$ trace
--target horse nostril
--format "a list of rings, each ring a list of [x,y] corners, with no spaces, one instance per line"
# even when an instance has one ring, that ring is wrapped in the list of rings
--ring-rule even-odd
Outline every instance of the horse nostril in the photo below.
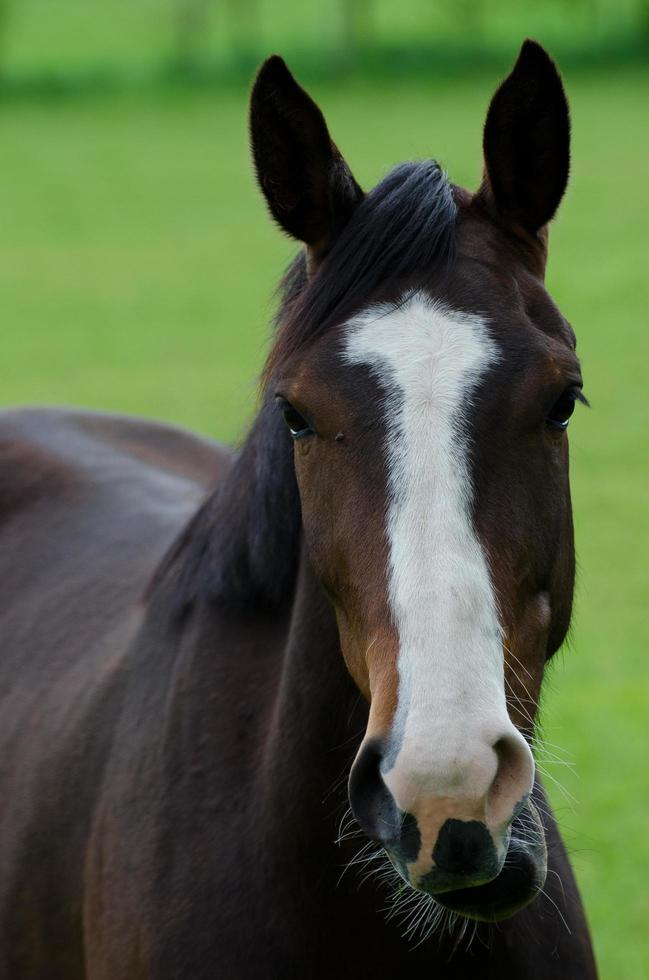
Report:
[[[496,850],[489,831],[484,824],[476,820],[464,821],[456,819],[447,819],[441,828],[433,852],[433,861],[439,870],[461,876],[488,875],[498,873],[498,860]]]
[[[399,812],[393,797],[384,782],[380,770],[383,755],[381,743],[378,739],[369,739],[362,746],[352,767],[349,779],[349,798],[352,811],[356,820],[368,835],[381,843],[393,842],[399,837],[400,829]]]
[[[505,822],[509,822],[526,799],[531,791],[534,777],[534,761],[530,750],[524,738],[518,731],[500,737],[492,746],[497,758],[497,772],[487,795],[487,817],[490,825],[498,825]]]

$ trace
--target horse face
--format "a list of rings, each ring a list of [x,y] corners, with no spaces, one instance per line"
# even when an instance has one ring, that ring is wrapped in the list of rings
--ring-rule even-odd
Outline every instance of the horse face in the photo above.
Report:
[[[363,829],[384,846],[397,870],[409,884],[466,915],[493,919],[511,914],[535,897],[545,878],[545,846],[540,818],[531,799],[535,767],[526,736],[531,737],[544,663],[562,642],[569,624],[574,568],[565,425],[582,388],[572,332],[543,287],[547,224],[565,188],[568,164],[568,112],[557,70],[539,47],[527,42],[512,73],[494,97],[485,126],[485,179],[476,195],[453,188],[444,213],[453,213],[453,262],[421,263],[421,245],[404,231],[426,207],[425,192],[402,171],[364,198],[327,133],[322,115],[275,58],[261,72],[253,93],[252,134],[259,179],[275,218],[307,245],[310,280],[298,290],[288,317],[305,326],[319,305],[325,313],[305,331],[303,344],[280,343],[271,371],[279,409],[292,433],[305,539],[311,563],[335,609],[346,666],[370,705],[367,731],[351,771],[349,787],[352,810]],[[413,260],[396,276],[373,276],[368,256],[388,255],[395,237]],[[446,193],[438,174],[435,201]],[[367,250],[368,236],[386,246]]]

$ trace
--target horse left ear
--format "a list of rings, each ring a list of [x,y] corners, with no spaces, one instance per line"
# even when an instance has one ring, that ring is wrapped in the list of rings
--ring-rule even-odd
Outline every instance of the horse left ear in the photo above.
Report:
[[[252,150],[258,181],[272,215],[283,230],[306,245],[311,259],[324,255],[364,195],[341,154],[331,139],[322,113],[317,105],[297,82],[280,56],[271,56],[262,66],[254,83],[250,103],[250,133]]]
[[[568,104],[558,70],[546,51],[534,41],[526,40],[511,73],[496,92],[489,107],[484,130],[483,143],[485,167],[483,182],[477,196],[507,225],[514,231],[518,229],[533,234],[537,233],[555,214],[567,185],[570,161],[570,125]]]

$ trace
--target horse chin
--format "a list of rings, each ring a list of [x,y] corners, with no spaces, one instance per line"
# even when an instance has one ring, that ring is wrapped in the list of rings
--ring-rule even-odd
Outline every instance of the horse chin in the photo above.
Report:
[[[547,851],[544,833],[539,815],[534,805],[530,803],[522,814],[513,821],[511,840],[503,867],[497,876],[487,883],[454,891],[447,891],[433,896],[438,904],[466,918],[481,921],[494,922],[509,918],[531,903],[541,891],[547,875]]]

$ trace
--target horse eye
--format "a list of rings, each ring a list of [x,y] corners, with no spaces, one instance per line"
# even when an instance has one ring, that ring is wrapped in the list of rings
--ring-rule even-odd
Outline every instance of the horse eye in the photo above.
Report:
[[[557,400],[546,418],[546,425],[550,430],[561,432],[566,430],[574,410],[577,397],[577,392],[573,389],[568,389]]]
[[[284,419],[290,431],[291,435],[294,439],[302,438],[313,434],[312,428],[299,412],[288,403],[284,403],[282,410]]]

